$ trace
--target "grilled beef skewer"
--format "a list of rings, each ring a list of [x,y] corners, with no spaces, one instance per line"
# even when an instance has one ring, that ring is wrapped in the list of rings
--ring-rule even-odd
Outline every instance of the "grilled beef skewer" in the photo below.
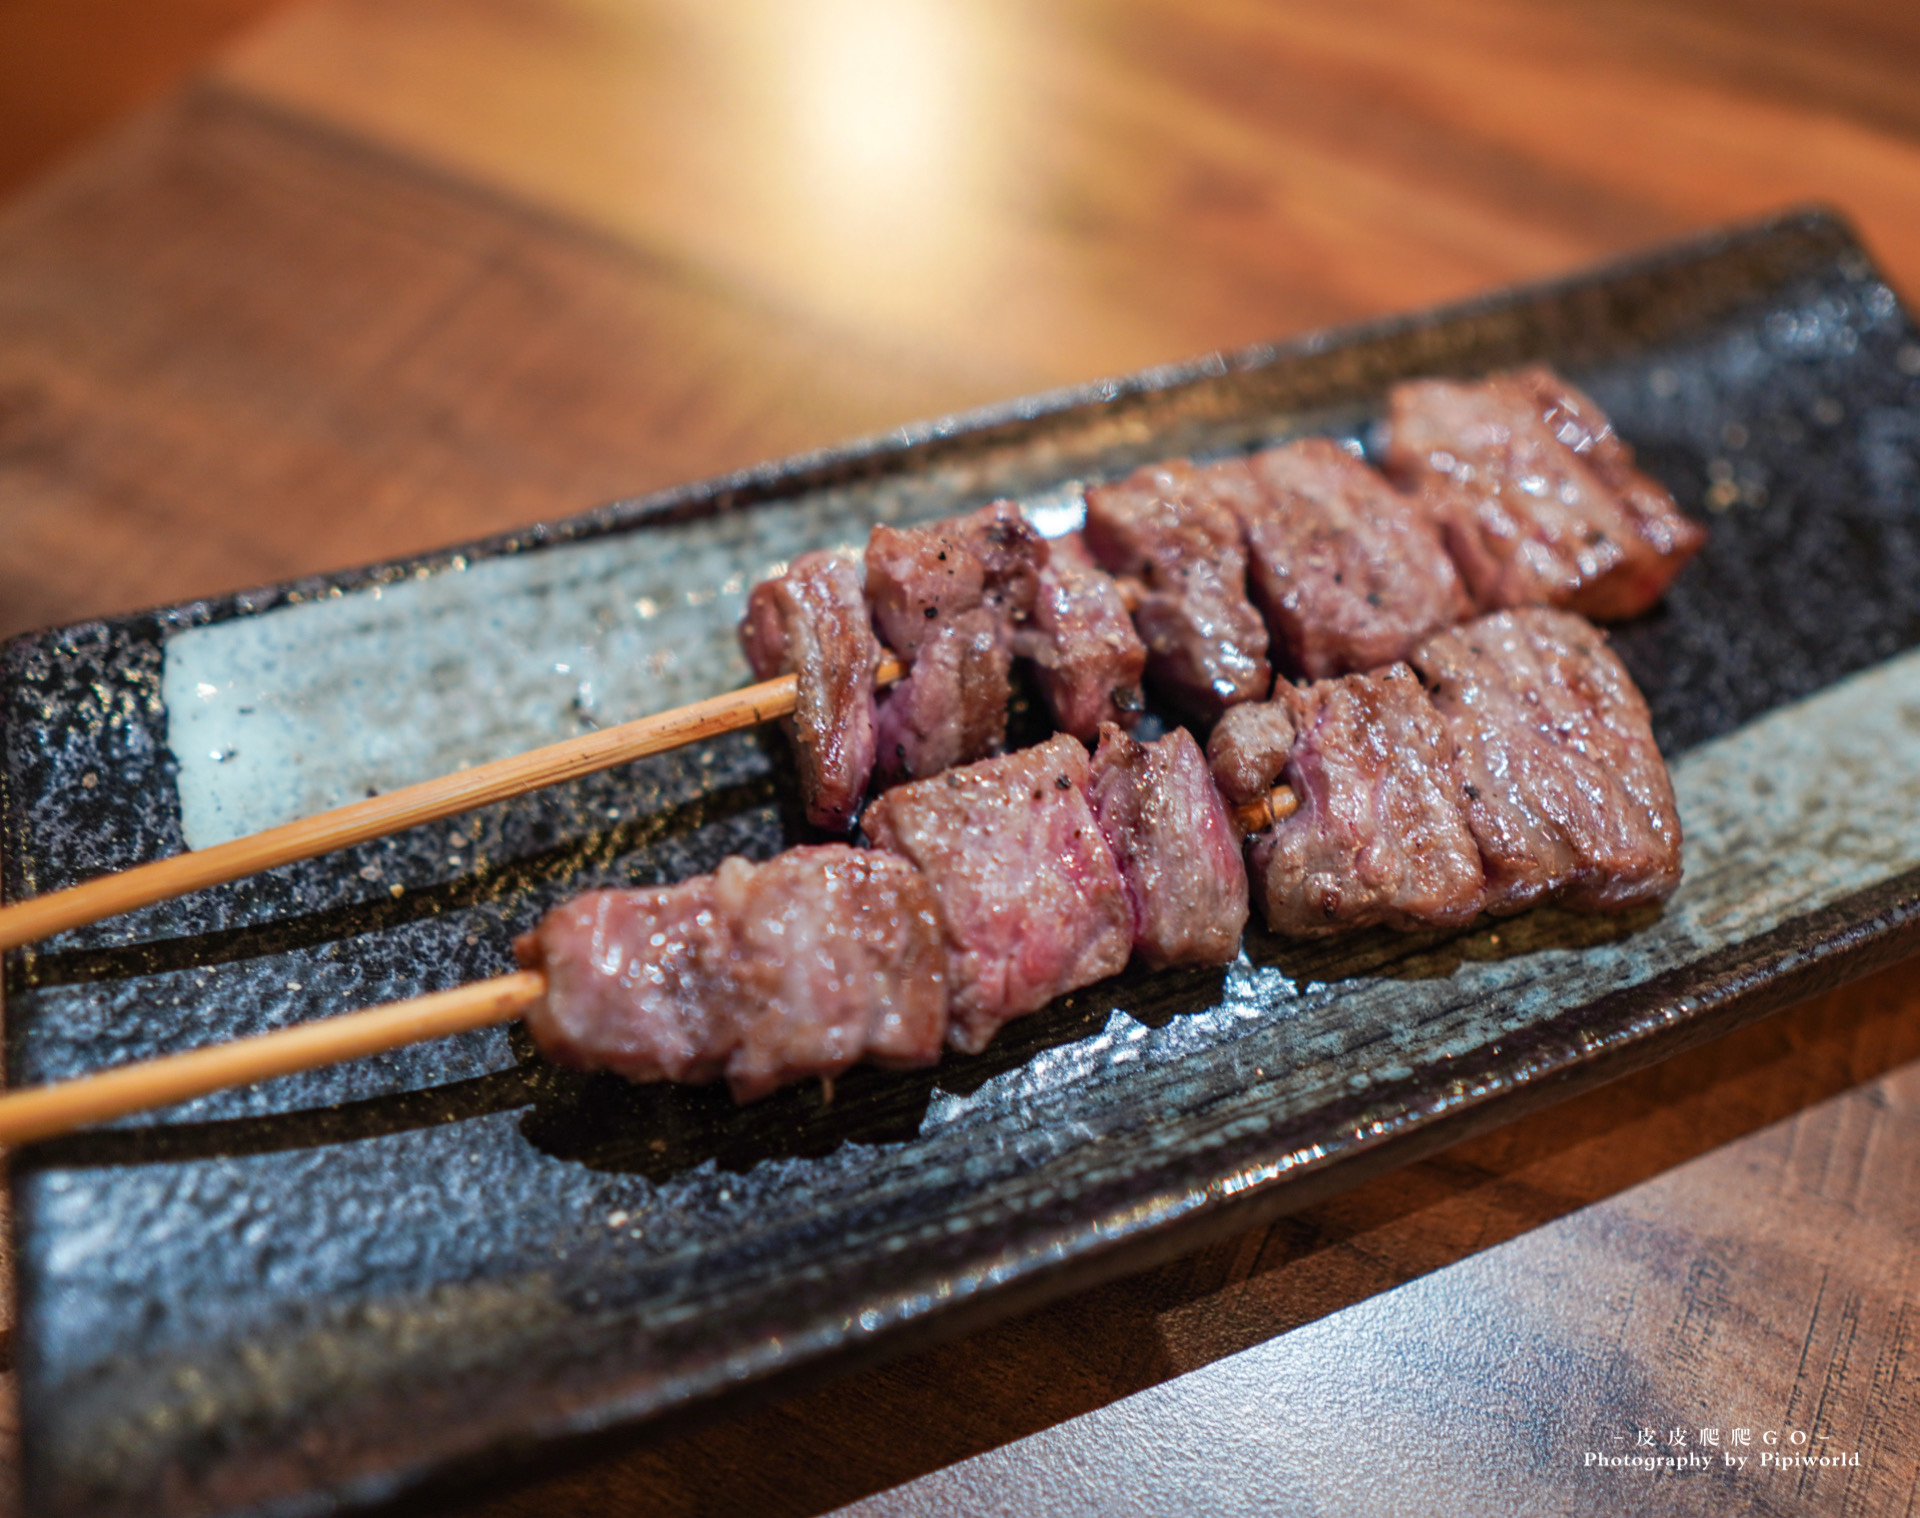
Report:
[[[874,849],[835,844],[792,849],[761,865],[730,858],[716,872],[668,887],[590,892],[552,911],[515,945],[523,966],[544,971],[547,993],[525,1015],[540,1049],[561,1064],[612,1069],[635,1080],[728,1080],[737,1099],[750,1100],[792,1080],[833,1076],[864,1057],[893,1067],[932,1063],[944,1042],[977,1053],[1004,1023],[1120,970],[1136,950],[1150,965],[1224,963],[1236,955],[1247,914],[1246,882],[1234,833],[1192,738],[1182,730],[1143,746],[1113,728],[1094,762],[1072,735],[892,789],[867,814]]]
[[[1013,657],[1030,657],[1059,728],[1090,740],[1099,723],[1132,716],[1142,671],[1175,708],[1206,723],[1266,694],[1273,668],[1317,682],[1406,660],[1425,639],[1479,611],[1529,604],[1567,605],[1614,617],[1646,609],[1705,537],[1644,474],[1589,399],[1542,368],[1468,384],[1424,380],[1395,388],[1386,435],[1389,460],[1410,491],[1401,491],[1342,444],[1316,437],[1206,465],[1170,460],[1087,490],[1085,535],[1042,541],[1009,501],[921,528],[875,527],[866,555],[866,595],[879,635],[911,670],[879,703],[873,765],[888,784],[997,752],[1003,744]],[[865,755],[876,647],[849,611],[851,565],[839,569],[840,600],[820,595],[821,555],[807,555],[781,579],[756,588],[742,632],[757,673],[798,672],[804,713],[794,724],[809,815],[819,826],[849,828],[859,796],[850,765]]]
[[[831,1077],[864,1056],[889,1064],[928,1063],[945,1042],[977,1053],[1007,1021],[1118,971],[1132,955],[1153,966],[1226,963],[1237,954],[1250,894],[1227,804],[1255,799],[1284,778],[1300,808],[1251,837],[1252,892],[1273,932],[1312,937],[1367,927],[1450,928],[1552,899],[1578,911],[1614,911],[1666,899],[1679,882],[1680,825],[1644,702],[1598,630],[1569,612],[1525,607],[1481,618],[1422,641],[1408,662],[1297,688],[1281,681],[1271,701],[1235,705],[1213,730],[1206,761],[1183,728],[1145,745],[1108,723],[1093,756],[1071,735],[890,789],[865,814],[874,849],[801,848],[760,866],[729,859],[716,875],[656,890],[596,892],[556,910],[520,942],[525,965],[545,968],[549,993],[526,1017],[542,1050],[563,1063],[604,1066],[641,1079],[727,1077],[742,1100],[806,1076]]]

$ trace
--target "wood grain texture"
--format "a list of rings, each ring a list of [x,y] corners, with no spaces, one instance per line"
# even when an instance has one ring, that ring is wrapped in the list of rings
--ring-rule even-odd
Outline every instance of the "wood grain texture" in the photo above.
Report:
[[[0,567],[0,634],[417,551],[714,473],[1000,394],[1002,377],[972,377],[776,313],[714,281],[343,141],[335,134],[209,88],[172,102],[0,211],[0,509],[11,547]]]
[[[486,0],[455,30],[429,0],[349,0],[296,12],[249,43],[225,71],[236,83],[644,246],[717,270],[788,307],[1057,382],[1458,296],[1806,198],[1833,200],[1856,216],[1899,280],[1920,282],[1920,154],[1910,81],[1920,48],[1910,16],[1780,5],[1768,28],[1734,7],[1671,8],[1625,0],[1572,9],[1498,0],[1433,5],[1417,0],[1079,4],[1035,9],[1006,1],[619,6]]]
[[[132,109],[160,95],[205,62],[211,51],[288,0],[8,0],[0,6],[0,196],[16,189]]]
[[[1858,0],[1604,0],[1576,11],[1500,0],[1073,5],[614,5],[611,0],[328,0],[275,20],[218,71],[0,207],[0,634],[424,548],[1019,391],[1457,296],[1808,197],[1838,203],[1910,295],[1920,290],[1920,12]],[[1912,1513],[1920,1420],[1914,1406],[1915,1084],[1920,1002],[1912,971],[1893,971],[1254,1233],[1002,1326],[659,1445],[459,1506],[492,1517],[561,1511],[812,1514],[919,1478],[878,1510],[942,1512],[959,1492],[1037,1492],[1062,1471],[1160,1473],[1184,1505],[1436,1509],[1616,1512],[1645,1495],[1525,1462],[1483,1486],[1377,1459],[1375,1487],[1259,1486],[1262,1464],[1174,1470],[1163,1456],[1194,1422],[1316,1400],[1411,1447],[1462,1452],[1495,1425],[1608,1431],[1625,1418],[1820,1420],[1874,1458],[1845,1483],[1666,1485],[1644,1502],[1656,1511]],[[1457,1347],[1453,1360],[1410,1378],[1348,1378],[1371,1334]],[[1605,1330],[1619,1380],[1564,1374]],[[1334,1457],[1296,1449],[1307,1477],[1335,1478]],[[62,34],[78,90],[93,53]]]

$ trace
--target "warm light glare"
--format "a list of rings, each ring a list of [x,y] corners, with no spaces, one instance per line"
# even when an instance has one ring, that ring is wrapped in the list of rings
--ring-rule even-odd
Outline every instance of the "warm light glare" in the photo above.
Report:
[[[794,255],[816,265],[814,273],[873,315],[954,292],[974,238],[966,205],[983,146],[984,107],[963,12],[949,0],[817,0],[790,13],[789,44],[777,61],[782,86],[776,94],[791,110],[786,169]]]
[[[804,54],[794,59],[803,163],[820,191],[855,206],[880,203],[913,191],[921,175],[953,173],[959,115],[954,64],[958,57],[949,17],[936,4],[906,0],[823,0],[812,10]]]

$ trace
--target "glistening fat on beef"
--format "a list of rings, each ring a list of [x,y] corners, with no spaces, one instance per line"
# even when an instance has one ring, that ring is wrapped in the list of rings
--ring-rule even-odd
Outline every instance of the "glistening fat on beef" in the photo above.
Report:
[[[1005,1021],[1039,1009],[1054,998],[1118,972],[1128,961],[1132,940],[1132,914],[1124,884],[1086,797],[1089,759],[1079,740],[1059,734],[1044,744],[891,789],[869,807],[862,826],[877,847],[908,860],[926,876],[938,901],[949,955],[952,1019],[948,1040],[966,1053],[982,1050]]]
[[[886,645],[910,665],[909,673],[880,699],[876,748],[878,768],[888,780],[925,776],[997,751],[1004,744],[1014,635],[1031,617],[1048,548],[1011,502],[997,502],[969,515],[915,528],[874,527],[866,552],[867,592],[874,623]]]
[[[1314,937],[1378,924],[1403,929],[1463,925],[1480,911],[1484,885],[1480,854],[1467,824],[1450,733],[1411,670],[1401,663],[1376,674],[1353,675],[1300,688],[1280,683],[1271,704],[1235,708],[1224,717],[1209,740],[1209,759],[1230,800],[1251,802],[1282,777],[1300,802],[1295,813],[1254,836],[1249,873],[1265,919],[1275,932]]]
[[[1106,724],[1092,762],[1088,795],[1124,882],[1131,908],[1134,953],[1151,968],[1228,963],[1237,954],[1248,913],[1248,892],[1239,839],[1198,745],[1184,729],[1176,728],[1154,743],[1140,743],[1112,724]]]
[[[1313,680],[1378,668],[1402,659],[1423,636],[1470,616],[1474,610],[1430,512],[1341,445],[1327,438],[1312,438],[1255,453],[1247,462],[1265,500],[1242,518],[1251,561],[1250,588],[1276,639],[1275,661]]]
[[[799,556],[785,573],[753,587],[740,628],[741,643],[758,680],[789,673],[797,675],[795,715],[785,724],[794,745],[807,815],[815,826],[844,832],[851,827],[866,790],[875,761],[876,715],[873,684],[880,657],[857,565],[833,552],[817,551]]]
[[[1474,382],[1426,380],[1398,384],[1391,394],[1386,451],[1389,473],[1426,497],[1442,523],[1447,543],[1482,611],[1529,604],[1560,606],[1603,621],[1632,617],[1650,608],[1705,540],[1705,530],[1683,515],[1664,488],[1634,467],[1633,454],[1592,400],[1548,369],[1536,366]]]
[[[1199,467],[1181,459],[1140,469],[1121,482],[1087,490],[1086,545],[1097,563],[1110,574],[1137,581],[1141,592],[1133,617],[1147,649],[1147,677],[1175,705],[1207,721],[1234,704],[1264,696],[1270,683],[1267,628],[1247,596],[1245,555],[1236,503],[1250,510],[1260,493],[1243,460]]]
[[[1487,869],[1490,911],[1511,913],[1551,898],[1579,910],[1619,910],[1669,897],[1681,877],[1681,829],[1668,772],[1656,746],[1645,701],[1599,630],[1573,614],[1529,607],[1488,616],[1431,638],[1412,656],[1453,736],[1469,821]]]
[[[525,1018],[542,1054],[564,1066],[610,1070],[636,1081],[704,1081],[726,1076],[737,1101],[753,1100],[795,1080],[833,1077],[861,1059],[900,1069],[936,1062],[947,1030],[948,978],[940,916],[928,883],[904,860],[873,851],[828,845],[792,849],[762,864],[729,857],[716,873],[667,887],[590,892],[553,910],[514,945],[523,965],[545,971],[548,990]]]

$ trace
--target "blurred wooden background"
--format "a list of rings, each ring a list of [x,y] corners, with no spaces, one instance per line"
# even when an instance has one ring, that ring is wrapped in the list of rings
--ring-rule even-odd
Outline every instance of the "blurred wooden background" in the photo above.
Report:
[[[1849,0],[1604,0],[1578,9],[1516,0],[1121,0],[1028,7],[1005,0],[318,0],[0,0],[0,635],[428,547],[962,406],[1472,293],[1812,198],[1840,206],[1910,298],[1920,283],[1920,9]],[[463,1512],[815,1513],[874,1494],[873,1511],[1088,1510],[1914,1513],[1920,1431],[1915,1264],[1920,1250],[1920,995],[1898,970],[1358,1190],[1302,1216],[953,1344],[654,1447],[457,1504]],[[1584,1471],[1567,1430],[1741,1423],[1815,1429],[1863,1458],[1857,1470],[1633,1485]],[[1448,1345],[1443,1372],[1396,1380],[1394,1344]]]

